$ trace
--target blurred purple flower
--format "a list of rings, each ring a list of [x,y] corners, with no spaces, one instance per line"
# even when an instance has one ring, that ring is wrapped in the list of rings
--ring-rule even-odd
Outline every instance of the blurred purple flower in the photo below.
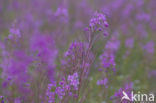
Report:
[[[105,80],[99,80],[97,81],[97,85],[104,85],[107,89],[108,87],[108,78],[103,79]]]
[[[14,102],[15,103],[21,103],[20,99],[18,98],[16,98]]]
[[[74,86],[74,89],[77,90],[78,90],[79,81],[78,77],[78,73],[74,73],[73,75],[69,75],[68,78],[69,84],[72,86]]]
[[[156,77],[156,70],[153,70],[148,73],[148,77]]]
[[[29,78],[30,78],[28,74],[28,68],[30,64],[32,61],[31,57],[27,55],[24,51],[17,51],[13,52],[12,57],[11,55],[7,58],[6,58],[2,61],[1,66],[3,68],[2,77],[5,78],[4,81],[5,79],[6,81],[6,78],[10,78],[9,80],[13,81],[18,87],[19,89],[22,88],[20,89],[24,88],[24,86]]]
[[[108,51],[106,51],[100,56],[101,64],[103,67],[103,68],[107,69],[105,68],[110,68],[110,67],[114,68],[116,64],[115,61],[115,57],[113,53]]]
[[[30,43],[30,48],[32,51],[34,55],[34,58],[42,64],[44,68],[47,72],[47,74],[48,78],[52,81],[54,77],[54,76],[55,60],[57,56],[57,52],[58,52],[56,48],[55,43],[53,39],[50,35],[48,35],[44,34],[46,35],[36,34],[34,35],[33,35],[31,40]]]
[[[59,7],[59,9],[58,7],[54,15],[58,18],[59,18],[60,21],[67,23],[68,21],[69,16],[68,11],[68,9],[63,7]]]
[[[110,50],[114,52],[115,52],[119,49],[120,45],[120,40],[119,40],[114,37],[112,37],[111,40],[108,41],[105,47],[106,50]]]
[[[155,51],[155,42],[151,41],[149,41],[149,43],[148,41],[144,47],[144,49],[148,54],[152,54],[153,55]]]
[[[103,31],[104,34],[106,34],[106,30],[104,29],[109,26],[108,21],[107,23],[106,16],[104,14],[96,12],[92,18],[90,20],[89,27],[90,27],[92,32],[101,31]],[[106,36],[107,36],[108,35],[106,35]]]
[[[8,35],[8,38],[12,40],[17,38],[21,38],[21,34],[19,29],[14,28],[10,28],[9,32],[11,33]]]
[[[129,48],[133,48],[134,43],[134,39],[132,38],[128,38],[125,42],[126,47]]]
[[[48,85],[47,89],[46,94],[48,97],[48,103],[55,103],[55,93],[56,83],[54,82],[49,84]],[[55,89],[54,90],[54,91],[51,90]]]

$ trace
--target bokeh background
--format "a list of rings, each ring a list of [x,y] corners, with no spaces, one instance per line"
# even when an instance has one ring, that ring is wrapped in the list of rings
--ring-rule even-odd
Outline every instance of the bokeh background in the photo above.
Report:
[[[96,18],[95,16],[97,12],[105,16],[109,27],[104,28],[106,32],[100,32],[96,33],[97,37],[91,48],[92,53],[88,56],[94,60],[89,67],[89,72],[86,80],[87,84],[80,91],[80,96],[78,97],[77,96],[70,98],[67,95],[68,100],[61,100],[56,97],[56,103],[118,103],[122,102],[116,99],[121,97],[120,89],[123,88],[125,89],[130,88],[136,92],[140,91],[142,93],[156,93],[156,54],[155,50],[156,38],[156,0],[0,0],[0,89],[1,103],[27,103],[54,103],[47,100],[46,92],[49,83],[61,80],[62,70],[66,78],[68,74],[72,75],[73,68],[67,62],[64,58],[65,53],[70,49],[72,45],[82,45],[76,42],[87,42],[88,36],[88,27],[90,27],[91,18]],[[80,58],[76,57],[76,62],[78,62]],[[85,57],[81,54],[80,60]],[[79,46],[77,52],[81,52],[81,51]],[[78,70],[79,78],[81,72]],[[103,85],[99,80],[104,81]],[[130,103],[126,101],[122,103]],[[73,98],[77,98],[79,99],[71,99]],[[69,66],[64,66],[66,64]],[[109,51],[113,51],[113,53]],[[78,93],[74,91],[74,93]]]

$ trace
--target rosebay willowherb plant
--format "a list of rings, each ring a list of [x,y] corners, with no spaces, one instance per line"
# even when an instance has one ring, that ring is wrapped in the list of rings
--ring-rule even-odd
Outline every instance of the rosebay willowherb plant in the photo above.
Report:
[[[135,102],[130,99],[132,95],[132,93],[138,93],[140,97],[141,93],[146,94],[155,94],[156,88],[156,72],[156,55],[155,50],[156,32],[156,0],[78,0],[80,1],[72,0],[0,0],[0,103],[128,103]],[[140,102],[148,102],[146,101],[137,101]]]
[[[87,29],[87,37],[88,37],[85,42],[78,42],[76,41],[71,43],[70,47],[69,48],[64,54],[64,59],[62,60],[62,64],[60,72],[62,74],[58,75],[58,78],[60,78],[60,82],[50,83],[48,87],[47,93],[48,97],[48,102],[51,103],[59,102],[60,103],[70,103],[74,102],[81,103],[85,102],[86,96],[88,95],[88,91],[86,87],[89,83],[89,73],[94,60],[94,55],[92,52],[92,47],[96,39],[97,35],[99,35],[99,32],[104,33],[106,32],[106,29],[104,28],[108,27],[108,23],[107,23],[105,15],[101,13],[96,12],[92,19],[91,18],[89,26]]]

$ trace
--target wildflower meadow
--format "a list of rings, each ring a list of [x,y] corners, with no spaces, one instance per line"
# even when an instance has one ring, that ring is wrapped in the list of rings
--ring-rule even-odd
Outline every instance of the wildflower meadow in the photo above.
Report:
[[[156,0],[0,0],[0,103],[156,103],[156,41]]]

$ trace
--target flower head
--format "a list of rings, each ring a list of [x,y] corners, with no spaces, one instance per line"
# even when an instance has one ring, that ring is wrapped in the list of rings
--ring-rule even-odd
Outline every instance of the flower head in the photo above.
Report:
[[[107,31],[104,29],[107,28],[109,26],[108,21],[107,23],[106,16],[104,14],[97,12],[96,12],[92,18],[90,20],[89,26],[92,32],[101,31],[105,34],[103,35],[107,35]]]
[[[106,79],[100,80],[97,81],[97,85],[104,85],[107,89],[108,85],[107,87],[108,83],[108,78],[104,78]]]
[[[9,33],[8,38],[12,40],[17,38],[21,38],[21,33],[19,29],[15,28],[10,28],[10,31],[9,29],[10,35]]]
[[[78,73],[77,72],[72,75],[69,75],[68,78],[69,84],[72,86],[74,86],[74,89],[77,90],[78,89],[79,81],[78,77]]]

